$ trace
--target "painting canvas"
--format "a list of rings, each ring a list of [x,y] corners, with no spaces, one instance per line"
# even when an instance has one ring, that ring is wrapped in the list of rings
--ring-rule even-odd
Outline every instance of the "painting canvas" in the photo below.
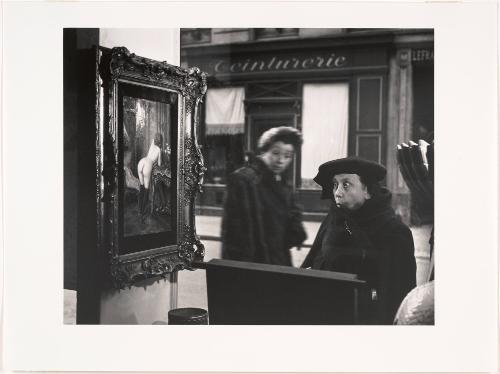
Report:
[[[172,141],[170,132],[172,112],[172,104],[158,102],[126,96],[123,101],[124,119],[124,163],[123,167],[124,177],[124,236],[142,235],[172,230],[172,188],[176,189],[172,182],[172,156],[171,151]]]
[[[122,222],[120,226],[123,253],[130,253],[135,251],[140,243],[149,247],[155,247],[156,242],[161,239],[163,243],[174,244],[176,227],[176,162],[178,93],[144,87],[123,82],[119,86],[119,118],[123,124],[120,126],[122,143],[122,174],[120,180],[122,206],[120,217]]]

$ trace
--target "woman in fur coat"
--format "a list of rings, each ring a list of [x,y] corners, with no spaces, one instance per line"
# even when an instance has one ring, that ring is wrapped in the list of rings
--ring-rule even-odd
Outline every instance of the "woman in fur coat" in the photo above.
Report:
[[[378,184],[386,175],[385,167],[377,163],[352,157],[348,157],[327,162],[321,165],[317,175],[314,179],[323,189],[322,198],[332,200],[331,209],[322,224],[302,267],[314,269],[356,274],[360,279],[365,280],[371,291],[371,301],[364,310],[363,322],[373,324],[392,324],[397,310],[402,300],[416,286],[416,261],[414,255],[414,244],[411,231],[396,215],[391,205],[391,192]]]
[[[299,131],[291,127],[281,126],[266,131],[259,140],[258,145],[259,154],[246,165],[229,175],[222,227],[222,258],[233,260],[292,266],[290,248],[300,245],[307,238],[302,222],[302,214],[294,199],[293,188],[287,184],[282,175],[292,162],[295,152],[300,146],[302,142],[302,136]]]

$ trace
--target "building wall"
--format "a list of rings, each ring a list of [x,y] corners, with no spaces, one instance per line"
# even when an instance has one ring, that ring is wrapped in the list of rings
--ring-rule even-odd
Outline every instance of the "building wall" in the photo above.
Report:
[[[181,38],[183,44],[194,44],[201,43],[220,44],[243,43],[258,40],[264,41],[279,38],[315,38],[342,34],[346,32],[346,29],[340,28],[264,28],[257,29],[251,28],[212,28],[210,29],[184,29]]]
[[[182,62],[184,66],[199,66],[209,73],[209,88],[232,86],[245,87],[245,109],[246,119],[244,141],[246,151],[248,147],[249,130],[255,131],[256,124],[252,117],[252,108],[271,108],[267,112],[263,109],[257,114],[269,122],[276,111],[283,111],[285,103],[279,109],[268,89],[275,83],[296,83],[296,99],[293,104],[298,113],[285,109],[295,119],[289,121],[305,131],[301,109],[304,104],[302,88],[307,82],[332,83],[349,83],[349,155],[357,155],[381,162],[388,167],[387,185],[394,193],[394,207],[405,222],[410,223],[412,215],[412,202],[410,193],[400,173],[396,158],[396,144],[420,139],[421,132],[414,133],[415,121],[413,66],[427,58],[425,69],[419,70],[426,83],[418,92],[420,98],[429,96],[429,100],[418,100],[426,106],[421,116],[426,123],[425,131],[433,128],[432,107],[433,87],[432,78],[433,54],[433,33],[428,30],[392,29],[182,29],[181,34]],[[206,187],[198,199],[199,213],[220,214],[225,189],[223,184],[212,182],[207,174]],[[299,198],[310,218],[326,210],[315,191],[311,190],[309,185],[295,180]],[[323,54],[326,62],[332,55],[350,62],[337,68],[333,64],[327,69],[324,63],[320,68],[309,63]],[[251,92],[258,85],[267,86],[267,102],[252,102]],[[271,66],[271,61],[289,61],[289,69],[277,68],[278,62]],[[207,153],[210,148],[208,136],[201,140]],[[221,144],[213,152],[219,154]],[[302,64],[308,64],[308,69],[302,69]],[[379,120],[374,122],[373,118],[380,116]],[[232,149],[229,153],[235,160]],[[304,160],[299,154],[300,163]]]

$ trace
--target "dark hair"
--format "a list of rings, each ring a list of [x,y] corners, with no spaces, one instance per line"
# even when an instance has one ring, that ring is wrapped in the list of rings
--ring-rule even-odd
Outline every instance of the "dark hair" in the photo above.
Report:
[[[366,186],[368,192],[372,198],[380,194],[381,190],[381,186],[379,182],[371,180],[366,178],[361,175],[359,175],[360,180],[362,184]]]
[[[160,147],[162,145],[163,141],[163,137],[161,133],[157,132],[155,135],[154,140],[154,144]]]
[[[301,132],[293,127],[287,126],[281,126],[272,128],[263,133],[259,139],[258,144],[258,149],[261,153],[269,150],[272,145],[277,142],[281,141],[286,144],[291,144],[295,150],[300,147],[303,141]]]

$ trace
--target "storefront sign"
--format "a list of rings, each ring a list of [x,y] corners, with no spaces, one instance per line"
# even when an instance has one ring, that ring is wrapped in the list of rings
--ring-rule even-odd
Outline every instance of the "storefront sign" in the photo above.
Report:
[[[413,50],[412,51],[412,61],[415,62],[420,62],[433,61],[434,59],[434,50],[432,49],[415,49]]]
[[[323,69],[335,69],[345,67],[349,65],[349,58],[345,55],[339,55],[335,53],[312,56],[276,56],[249,58],[239,61],[228,61],[225,59],[216,60],[213,64],[213,72],[216,74],[229,74],[264,72],[290,71]]]

